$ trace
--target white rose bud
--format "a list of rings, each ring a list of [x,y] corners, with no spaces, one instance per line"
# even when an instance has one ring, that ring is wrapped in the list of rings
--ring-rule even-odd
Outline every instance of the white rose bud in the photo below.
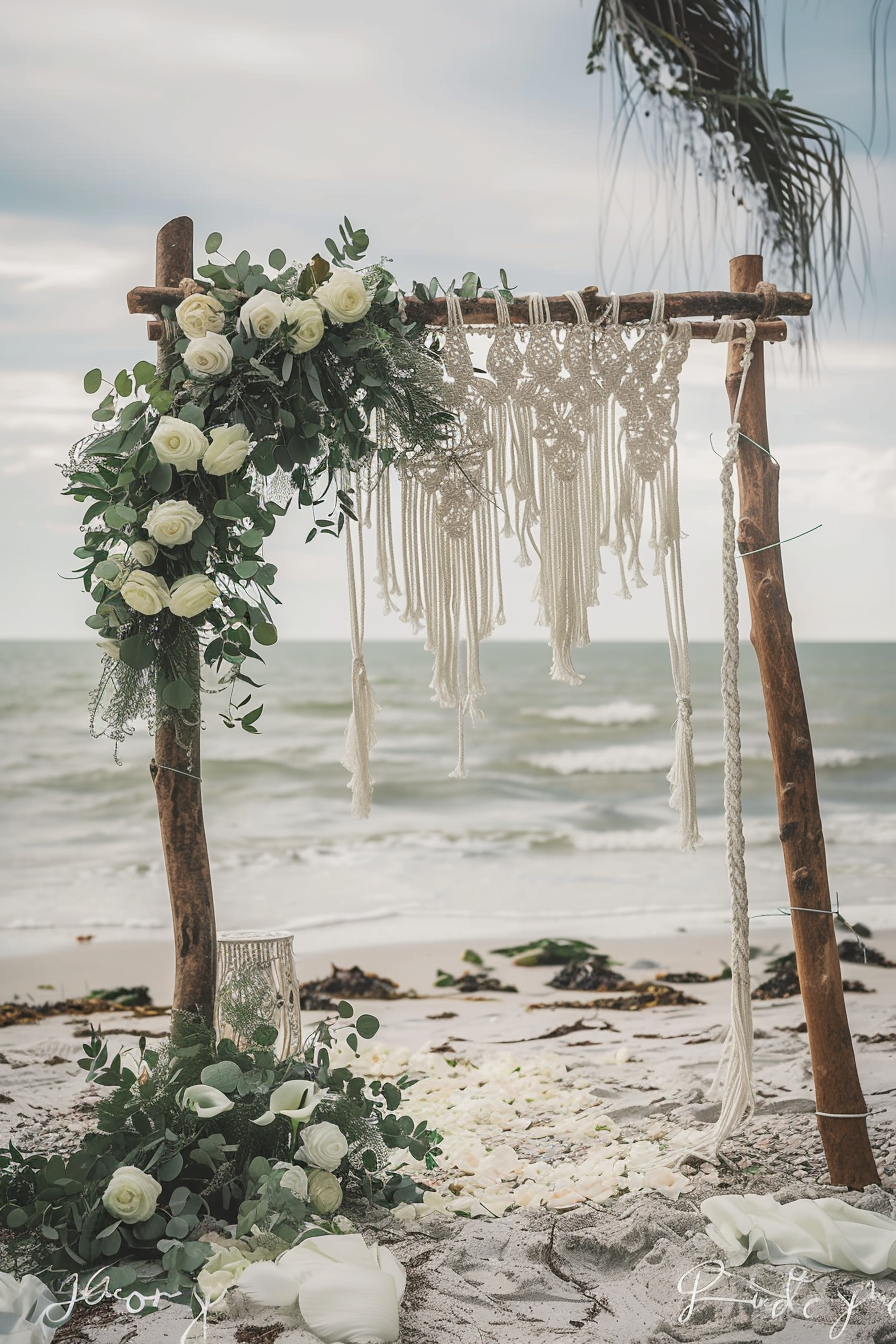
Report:
[[[280,1187],[286,1190],[298,1199],[306,1200],[308,1196],[308,1180],[303,1168],[285,1163],[277,1163],[274,1170],[281,1170]]]
[[[183,355],[184,362],[191,373],[198,375],[220,376],[228,373],[232,365],[233,353],[230,345],[223,335],[210,333],[202,337],[192,339]]]
[[[158,553],[158,547],[155,542],[146,540],[134,540],[129,545],[130,557],[137,566],[145,567],[152,564]]]
[[[143,570],[133,570],[120,589],[122,597],[129,607],[147,616],[156,615],[169,604],[169,593],[167,585],[164,580]]]
[[[169,416],[162,416],[150,440],[160,462],[172,464],[180,471],[195,471],[199,460],[203,457],[208,447],[208,441],[198,427],[186,421]]]
[[[206,575],[197,573],[179,579],[171,586],[169,608],[173,615],[184,618],[193,617],[205,610],[219,597],[219,591],[214,582]]]
[[[225,318],[222,304],[214,296],[204,293],[195,293],[184,299],[178,306],[175,312],[176,319],[182,331],[190,338],[200,338],[209,333],[219,333],[223,330]]]
[[[133,1166],[122,1166],[115,1171],[102,1197],[102,1202],[106,1209],[113,1217],[127,1224],[134,1224],[146,1221],[153,1215],[162,1187],[153,1177]]]
[[[246,300],[240,311],[239,324],[246,333],[262,338],[268,338],[277,334],[286,314],[284,304],[280,296],[268,290],[261,290]]]
[[[295,324],[295,328],[287,338],[288,347],[296,353],[302,353],[310,350],[317,346],[323,337],[325,328],[321,308],[313,299],[292,298],[285,303],[286,318],[291,325]]]
[[[102,651],[104,655],[116,661],[120,660],[120,644],[118,640],[108,638],[96,641],[96,646]]]
[[[150,537],[159,544],[170,547],[184,545],[190,542],[196,530],[203,522],[203,515],[188,502],[177,500],[158,501],[150,510],[145,523],[145,528]]]
[[[343,1191],[337,1177],[327,1170],[313,1170],[308,1173],[308,1193],[310,1201],[317,1213],[325,1216],[334,1212],[341,1206],[343,1199]]]
[[[306,1127],[302,1132],[303,1158],[309,1165],[329,1171],[334,1171],[348,1152],[348,1144],[345,1137],[337,1126],[330,1122],[324,1121]]]
[[[328,313],[332,321],[337,324],[356,322],[365,316],[371,305],[373,297],[366,288],[363,279],[355,272],[349,269],[340,268],[315,292],[314,299]]]
[[[207,473],[219,476],[228,474],[238,469],[243,463],[250,449],[248,431],[243,423],[231,426],[214,428],[209,431],[211,443],[203,458],[203,467]]]
[[[104,578],[100,580],[111,592],[119,591],[131,567],[122,553],[111,553],[104,563],[111,563],[117,567],[117,574],[111,578]]]

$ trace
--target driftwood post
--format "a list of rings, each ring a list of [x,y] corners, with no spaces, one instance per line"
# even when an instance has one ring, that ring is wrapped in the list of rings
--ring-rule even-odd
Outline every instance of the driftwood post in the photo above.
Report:
[[[175,979],[172,1010],[197,1014],[210,1025],[213,1019],[216,965],[216,925],[209,860],[203,818],[200,775],[200,724],[190,730],[189,743],[179,743],[174,725],[160,721],[155,735],[155,756],[149,767],[155,788],[171,906],[175,949]],[[188,217],[180,217],[167,223],[157,237],[156,285],[175,289],[183,278],[193,276],[193,223]],[[160,368],[170,352],[170,344],[163,338],[159,344]],[[192,680],[198,696],[199,666],[198,657]],[[173,1018],[173,1033],[177,1032],[177,1017]]]
[[[807,1025],[820,1134],[832,1183],[857,1189],[880,1181],[866,1130],[866,1105],[860,1085],[845,1005],[829,886],[809,725],[785,590],[778,518],[778,466],[769,453],[762,343],[756,342],[740,409],[741,436],[737,461],[741,516],[738,531],[752,618],[751,639],[760,669],[774,769],[780,827],[798,972]],[[744,254],[730,262],[731,290],[755,290],[762,277],[762,257]],[[726,386],[733,411],[740,382],[741,346],[729,344]]]

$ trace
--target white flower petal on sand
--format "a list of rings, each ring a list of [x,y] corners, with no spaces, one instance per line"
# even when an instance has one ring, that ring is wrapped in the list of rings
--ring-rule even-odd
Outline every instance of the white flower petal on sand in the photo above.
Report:
[[[294,1276],[298,1284],[299,1307],[307,1327],[326,1344],[391,1344],[399,1338],[398,1306],[404,1291],[406,1278],[403,1268],[385,1247],[368,1248],[360,1234],[311,1237],[281,1256],[277,1266]]]
[[[294,1305],[298,1299],[299,1285],[296,1278],[278,1265],[267,1262],[258,1262],[247,1267],[240,1278],[240,1290],[254,1306],[273,1308],[286,1308]]]
[[[427,1051],[414,1056],[407,1051],[379,1046],[362,1049],[361,1066],[369,1077],[396,1078],[405,1072],[416,1078],[408,1110],[443,1135],[438,1170],[430,1174],[421,1162],[407,1161],[408,1172],[436,1185],[446,1211],[477,1217],[500,1216],[513,1207],[569,1208],[586,1201],[603,1204],[632,1189],[652,1189],[672,1199],[691,1187],[688,1179],[662,1164],[667,1124],[655,1118],[645,1123],[636,1142],[622,1142],[618,1127],[605,1110],[606,1103],[591,1093],[595,1082],[594,1066],[575,1066],[552,1052],[524,1058],[507,1055],[485,1055],[480,1061],[461,1060],[451,1064]],[[423,1210],[411,1205],[412,1212],[394,1212],[400,1222],[423,1216]],[[617,1052],[602,1066],[615,1068],[622,1064]],[[532,1153],[544,1144],[545,1158]]]

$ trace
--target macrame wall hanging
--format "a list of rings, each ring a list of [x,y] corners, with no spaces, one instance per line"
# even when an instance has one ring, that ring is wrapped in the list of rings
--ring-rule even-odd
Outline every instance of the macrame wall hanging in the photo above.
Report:
[[[590,643],[588,609],[597,606],[605,564],[619,571],[615,591],[626,600],[645,583],[645,546],[654,552],[652,573],[662,581],[677,710],[670,804],[680,811],[683,848],[699,844],[692,739],[689,658],[682,581],[676,432],[680,375],[692,335],[688,322],[666,323],[662,293],[655,293],[652,316],[646,324],[619,325],[617,301],[611,299],[603,321],[592,323],[577,292],[568,293],[579,322],[567,327],[552,323],[546,299],[530,295],[528,325],[512,325],[505,301],[495,292],[496,312],[484,373],[474,369],[458,298],[449,295],[442,353],[444,405],[457,416],[454,438],[437,449],[407,455],[400,469],[400,540],[394,538],[390,473],[365,471],[356,483],[366,525],[376,525],[376,579],[385,608],[424,632],[435,662],[431,687],[439,705],[457,710],[461,727],[457,775],[464,775],[462,719],[479,717],[482,693],[479,644],[504,622],[499,536],[515,538],[518,564],[535,567],[534,600],[552,647],[551,678],[574,686],[584,679],[573,664],[573,651]],[[370,804],[369,750],[375,706],[363,662],[363,573],[357,574],[354,554],[361,549],[361,526],[349,530],[348,547],[353,656],[353,712],[344,764],[352,771],[353,811],[365,817]]]

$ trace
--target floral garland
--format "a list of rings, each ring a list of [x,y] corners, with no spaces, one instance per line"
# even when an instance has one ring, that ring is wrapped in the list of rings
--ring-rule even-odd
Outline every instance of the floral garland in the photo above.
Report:
[[[378,1020],[341,1002],[337,1021],[321,1022],[298,1055],[279,1062],[270,1051],[277,1029],[258,1018],[247,1051],[225,1038],[218,1041],[205,1025],[184,1023],[180,1037],[153,1051],[142,1038],[136,1060],[114,1055],[99,1035],[84,1046],[85,1079],[109,1091],[97,1106],[96,1125],[71,1154],[23,1154],[12,1142],[0,1151],[0,1224],[14,1234],[2,1244],[2,1258],[14,1271],[42,1275],[57,1292],[100,1269],[110,1291],[126,1291],[147,1283],[172,1295],[213,1306],[251,1261],[273,1260],[311,1236],[352,1232],[352,1223],[339,1212],[346,1195],[386,1207],[422,1200],[424,1189],[395,1169],[410,1159],[435,1168],[440,1135],[407,1115],[402,1103],[410,1078],[367,1081],[350,1067],[361,1041],[371,1039],[378,1030]]]
[[[423,328],[404,320],[404,294],[382,264],[352,269],[368,246],[367,234],[344,220],[340,245],[327,239],[331,261],[317,255],[305,266],[289,265],[279,249],[269,255],[270,274],[244,251],[232,263],[220,257],[221,235],[206,240],[210,262],[198,268],[205,285],[184,280],[185,299],[173,310],[162,309],[167,332],[158,369],[144,360],[116,376],[92,417],[101,428],[71,450],[65,493],[87,505],[77,557],[86,563],[79,572],[97,607],[86,623],[97,632],[105,658],[90,725],[100,716],[116,745],[132,731],[135,717],[172,719],[185,729],[199,721],[200,649],[215,689],[230,688],[225,724],[253,732],[263,707],[233,700],[239,681],[257,687],[243,666],[278,638],[271,612],[276,566],[264,559],[263,545],[295,492],[300,506],[326,505],[307,537],[339,534],[354,505],[341,474],[375,460],[383,469],[399,456],[438,445],[453,418],[439,402],[440,367]],[[85,391],[100,391],[103,374],[95,368],[84,379]]]

